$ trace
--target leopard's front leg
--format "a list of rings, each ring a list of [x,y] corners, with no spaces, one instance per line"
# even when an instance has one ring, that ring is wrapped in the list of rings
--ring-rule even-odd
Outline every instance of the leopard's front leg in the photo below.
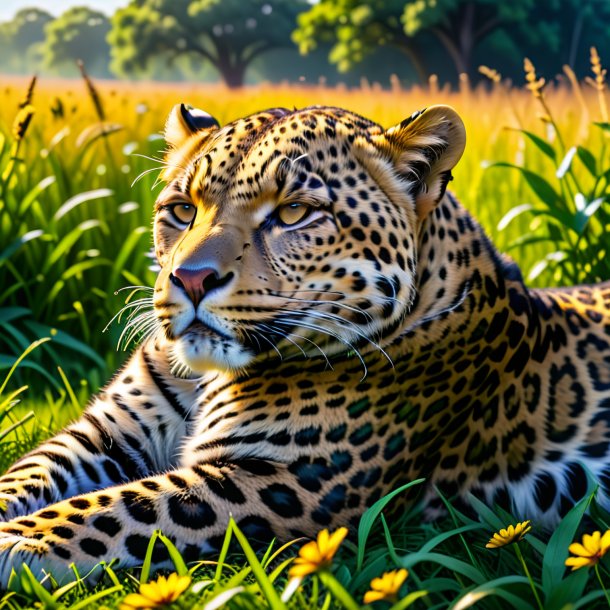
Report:
[[[6,474],[0,477],[0,522],[26,515],[63,499],[167,470],[175,459],[188,425],[187,406],[193,404],[196,387],[192,382],[176,380],[176,388],[169,388],[157,381],[162,371],[167,378],[166,365],[155,358],[155,350],[145,344],[135,352],[120,374],[95,398],[80,419],[26,455],[10,467]]]
[[[301,489],[285,466],[257,459],[248,459],[219,465],[203,464],[76,497],[50,506],[29,516],[0,525],[0,585],[5,585],[12,569],[26,562],[38,576],[44,570],[51,571],[58,580],[70,575],[68,567],[73,561],[82,575],[102,560],[118,559],[120,566],[127,567],[141,564],[150,538],[155,529],[161,529],[177,546],[186,558],[194,558],[219,547],[231,514],[248,535],[258,538],[263,536],[291,539],[303,534],[312,534],[320,528],[311,518],[310,494]],[[331,518],[345,524],[348,519],[338,511]]]

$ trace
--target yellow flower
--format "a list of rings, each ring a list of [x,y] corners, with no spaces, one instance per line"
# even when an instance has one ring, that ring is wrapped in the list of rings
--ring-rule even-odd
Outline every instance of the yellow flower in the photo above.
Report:
[[[524,537],[531,529],[530,520],[518,523],[514,526],[510,524],[506,529],[502,529],[498,532],[494,533],[490,541],[486,544],[486,548],[490,548],[490,549],[503,547],[512,543],[521,541]]]
[[[176,573],[172,573],[167,577],[161,576],[155,581],[140,585],[139,593],[134,593],[127,595],[119,607],[119,610],[144,610],[153,609],[170,604],[176,601],[180,596],[189,586],[191,582],[191,576],[180,576]]]
[[[347,527],[341,527],[331,534],[326,528],[318,533],[317,540],[313,540],[306,544],[300,549],[299,554],[289,572],[289,578],[301,578],[307,575],[330,567],[332,560],[348,531]]]
[[[385,600],[391,602],[397,601],[398,593],[400,588],[408,576],[408,572],[405,568],[386,572],[380,577],[372,579],[370,585],[370,590],[366,592],[363,600],[366,605],[376,601]]]
[[[600,531],[596,531],[591,534],[584,534],[582,538],[582,543],[574,542],[569,547],[569,552],[574,556],[566,559],[565,565],[575,570],[584,567],[594,566],[607,552],[610,548],[610,529],[602,535]]]

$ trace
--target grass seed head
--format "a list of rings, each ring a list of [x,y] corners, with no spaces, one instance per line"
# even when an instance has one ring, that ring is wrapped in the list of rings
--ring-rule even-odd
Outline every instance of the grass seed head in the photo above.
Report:
[[[24,138],[35,111],[35,109],[30,103],[20,109],[14,120],[12,130],[13,136],[16,142],[20,142]]]
[[[485,65],[480,65],[478,71],[490,80],[495,84],[501,83],[501,74],[496,70]]]
[[[33,98],[34,91],[36,84],[37,80],[37,76],[35,74],[31,79],[27,90],[26,95],[23,100],[19,104],[19,109],[23,109],[27,106],[31,105]]]
[[[102,101],[98,91],[93,82],[87,73],[83,61],[78,59],[77,64],[87,88],[87,90],[92,101],[99,121],[105,121],[105,113]]]
[[[590,52],[591,69],[595,76],[595,80],[590,77],[586,77],[586,82],[602,93],[606,88],[606,78],[607,70],[603,68],[599,55],[597,51],[596,47],[591,47]]]
[[[535,68],[532,62],[528,58],[524,58],[524,68],[526,75],[526,88],[533,94],[535,98],[542,98],[542,92],[546,83],[545,79],[541,77],[537,77]]]

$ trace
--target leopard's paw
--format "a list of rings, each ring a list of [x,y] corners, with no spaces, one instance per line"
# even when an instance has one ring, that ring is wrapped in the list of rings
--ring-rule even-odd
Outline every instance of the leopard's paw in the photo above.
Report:
[[[27,565],[33,574],[38,580],[42,580],[49,571],[58,582],[66,579],[71,573],[69,569],[69,562],[63,558],[63,549],[51,540],[46,540],[38,534],[29,536],[9,522],[0,524],[0,590],[6,589],[13,569],[18,573],[23,569],[23,565]]]

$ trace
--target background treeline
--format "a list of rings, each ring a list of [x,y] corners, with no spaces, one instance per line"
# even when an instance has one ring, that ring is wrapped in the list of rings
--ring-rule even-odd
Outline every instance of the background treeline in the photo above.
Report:
[[[603,52],[610,39],[610,4],[609,0],[330,0],[320,0],[315,3],[299,0],[133,0],[110,16],[83,6],[72,8],[55,18],[41,7],[24,8],[9,22],[0,23],[0,69],[5,73],[19,74],[34,73],[72,77],[77,74],[75,60],[82,58],[92,76],[135,79],[221,81],[231,87],[263,81],[345,82],[352,85],[364,78],[385,83],[396,73],[404,85],[425,81],[433,74],[444,82],[459,83],[459,74],[467,73],[471,80],[479,78],[475,67],[489,62],[505,76],[520,80],[523,55],[536,57],[538,68],[548,74],[557,74],[566,63],[579,73],[587,71],[587,49],[594,44]]]

